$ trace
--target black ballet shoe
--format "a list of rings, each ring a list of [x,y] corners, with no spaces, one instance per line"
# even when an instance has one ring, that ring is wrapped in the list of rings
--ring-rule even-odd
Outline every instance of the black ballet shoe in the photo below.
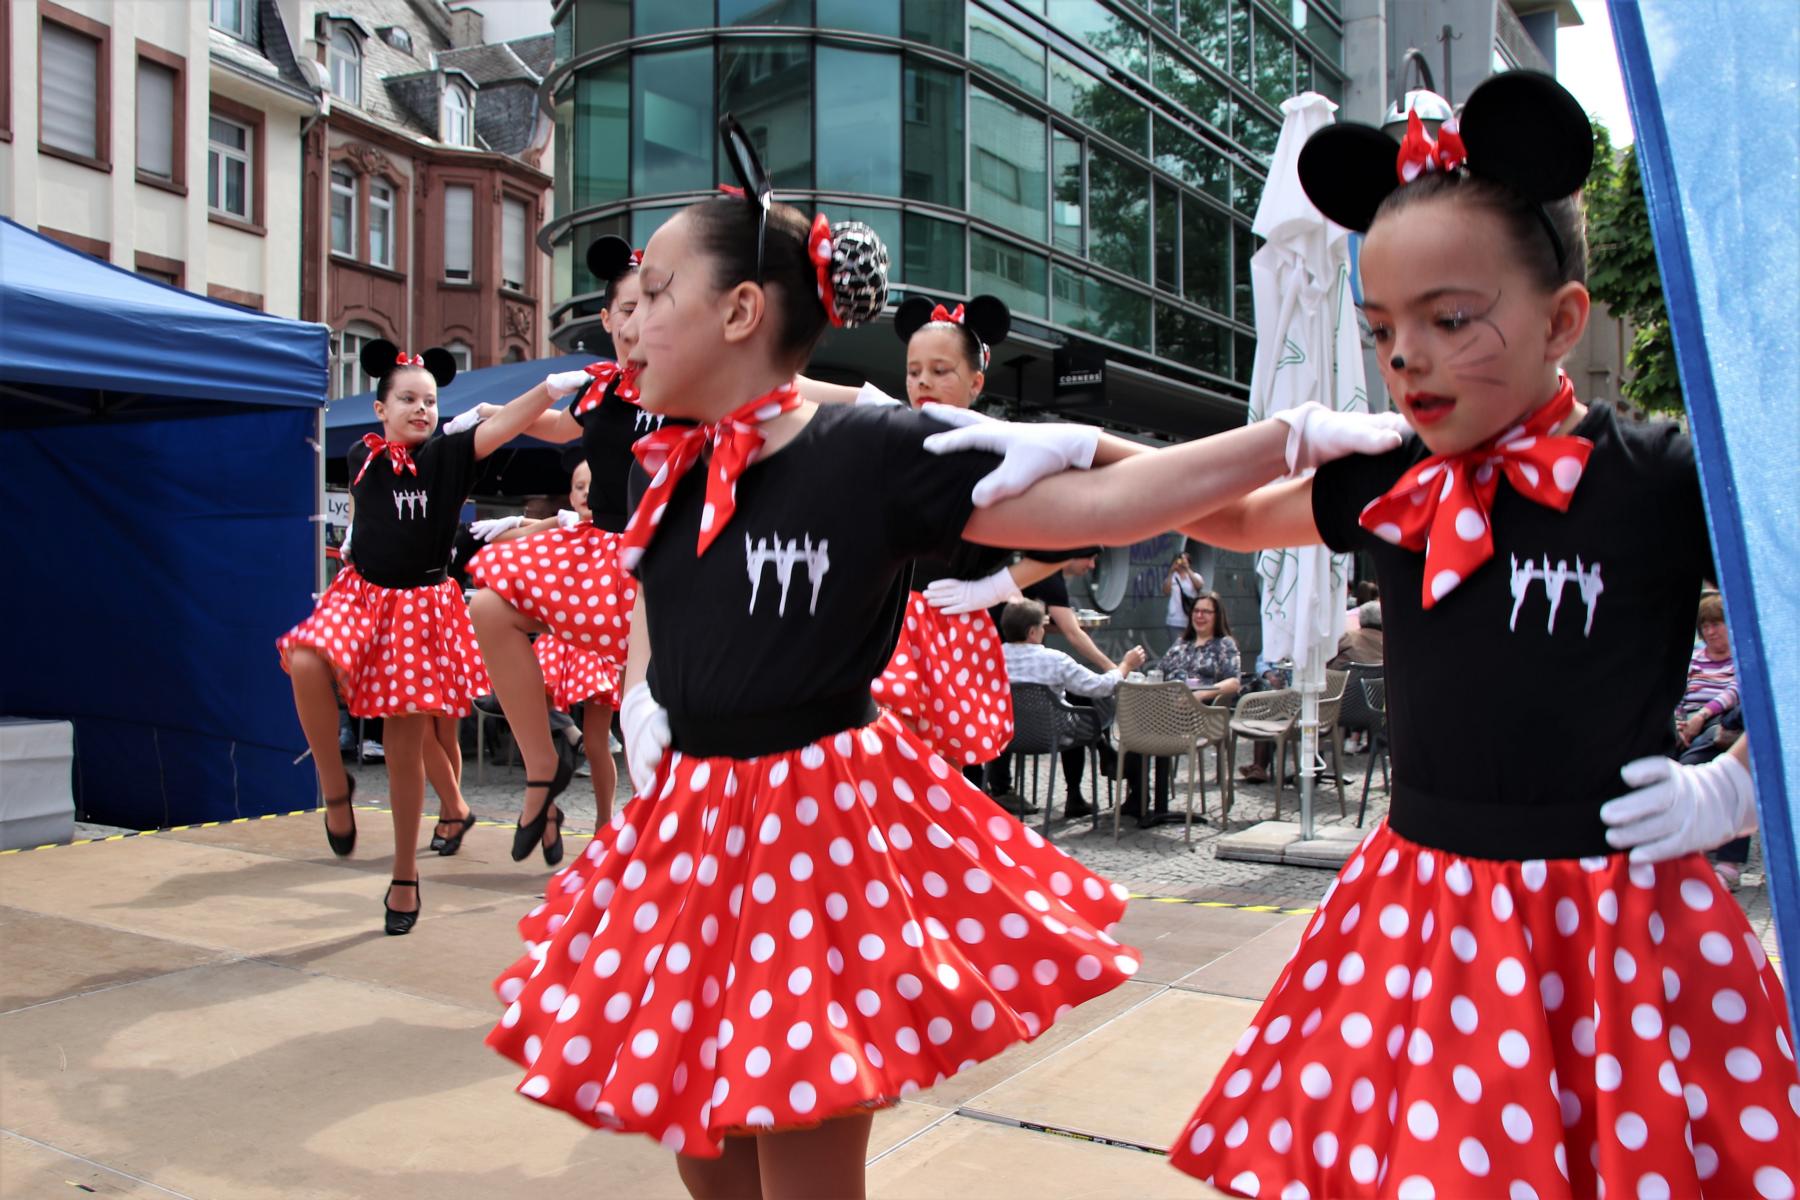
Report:
[[[387,904],[387,898],[384,894],[385,932],[389,935],[397,936],[409,933],[416,923],[420,911],[403,912],[397,911]],[[390,880],[390,889],[399,886],[412,887],[417,893],[419,885],[417,880],[396,880]]]
[[[564,815],[560,808],[552,804],[548,807],[554,814],[550,822],[555,828],[557,836],[554,841],[543,845],[543,855],[545,863],[553,868],[559,865],[564,856],[564,844],[561,829],[564,819]]]
[[[478,819],[471,809],[466,818],[442,819],[437,824],[457,827],[456,833],[449,838],[433,834],[430,848],[442,856],[454,856],[458,851],[467,832],[476,824]]]
[[[335,803],[328,799],[323,801],[323,808],[326,813],[326,832],[328,843],[332,851],[339,857],[349,856],[353,852],[357,838],[357,830],[355,822],[353,802],[356,786],[356,776],[347,774],[348,786],[345,796]],[[344,805],[349,809],[351,817],[351,827],[348,833],[340,834],[333,832],[329,825],[329,810],[338,804]]]
[[[511,855],[514,862],[523,862],[542,841],[554,800],[567,788],[573,777],[574,765],[570,759],[559,754],[556,773],[552,781],[526,781],[526,788],[541,787],[546,789],[545,803],[537,817],[527,824],[522,821],[516,823]]]

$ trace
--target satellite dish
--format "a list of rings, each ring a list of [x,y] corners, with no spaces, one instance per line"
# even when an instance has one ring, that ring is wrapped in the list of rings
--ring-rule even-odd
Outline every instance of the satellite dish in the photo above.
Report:
[[[1096,559],[1096,565],[1092,575],[1091,590],[1095,606],[1103,612],[1114,613],[1125,601],[1130,585],[1131,568],[1129,547],[1103,547]]]

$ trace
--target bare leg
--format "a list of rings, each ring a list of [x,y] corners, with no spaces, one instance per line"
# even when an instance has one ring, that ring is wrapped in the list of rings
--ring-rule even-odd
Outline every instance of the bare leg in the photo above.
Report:
[[[596,698],[590,698],[584,702],[584,747],[591,771],[597,809],[596,828],[603,826],[611,819],[617,780],[616,767],[609,745],[610,728],[614,709]]]
[[[418,880],[417,848],[424,798],[424,766],[425,742],[430,740],[430,718],[426,716],[389,716],[384,723],[384,741],[395,842],[393,880]],[[418,891],[413,888],[393,888],[387,902],[395,911],[417,911]]]
[[[421,740],[424,772],[439,800],[440,817],[433,836],[449,837],[454,835],[455,829],[444,827],[443,820],[447,818],[459,819],[469,815],[469,809],[460,791],[460,755],[454,760],[447,755],[438,729],[446,720],[454,722],[453,718],[433,717],[433,732]]]
[[[463,764],[460,740],[460,718],[452,716],[436,716],[434,720],[434,734],[450,765],[455,783],[460,788]]]
[[[816,1128],[758,1136],[757,1142],[763,1196],[770,1200],[864,1200],[866,1193],[866,1159],[873,1114],[864,1112],[828,1120]]]
[[[528,635],[536,626],[489,589],[477,593],[470,608],[485,665],[526,767],[526,779],[549,780],[556,774],[557,760],[544,703],[545,683]],[[521,825],[533,821],[544,806],[543,789],[528,788],[520,818]]]
[[[723,1139],[721,1158],[709,1159],[677,1154],[676,1159],[678,1174],[694,1200],[760,1200],[762,1196],[758,1161],[758,1138],[751,1136],[729,1136]]]
[[[328,661],[311,649],[297,648],[290,653],[288,664],[297,713],[314,762],[324,797],[335,801],[347,795],[350,782],[341,760],[338,740],[339,718],[332,669]],[[331,823],[331,812],[327,812],[327,826],[336,834],[350,833],[353,820],[347,808],[339,805],[337,823]]]

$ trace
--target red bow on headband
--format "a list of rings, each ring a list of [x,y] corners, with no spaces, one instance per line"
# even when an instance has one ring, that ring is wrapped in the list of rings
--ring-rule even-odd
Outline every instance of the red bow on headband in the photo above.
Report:
[[[844,323],[835,305],[835,294],[831,279],[831,271],[833,259],[833,235],[827,219],[821,212],[815,216],[808,238],[808,252],[817,272],[819,297],[831,325],[841,327]]]
[[[740,186],[725,184],[719,184],[718,189],[720,192],[738,199],[746,199],[746,194],[745,189]]]
[[[641,265],[644,251],[641,249],[633,249],[628,258],[629,265],[636,266]]]
[[[962,325],[965,321],[965,306],[959,303],[954,310],[948,310],[940,303],[933,308],[929,318],[930,322],[944,322]]]
[[[602,402],[607,386],[617,379],[618,385],[616,392],[619,398],[634,404],[639,400],[639,392],[635,385],[637,370],[636,364],[622,364],[612,361],[602,361],[585,365],[583,369],[594,381],[585,390],[582,396],[570,410],[570,415],[577,418],[596,407]]]
[[[1440,170],[1448,172],[1463,166],[1467,161],[1467,152],[1460,137],[1458,122],[1453,118],[1442,123],[1435,140],[1426,134],[1417,111],[1411,111],[1408,117],[1408,129],[1400,147],[1397,162],[1398,177],[1403,184],[1412,182],[1421,175]]]
[[[397,356],[396,366],[424,367],[423,357],[417,354],[409,355],[401,351]]]
[[[363,435],[362,442],[369,450],[369,454],[353,481],[352,486],[359,484],[371,465],[385,451],[396,476],[405,471],[417,476],[418,472],[409,447],[404,443],[397,441],[388,441],[373,432]]]

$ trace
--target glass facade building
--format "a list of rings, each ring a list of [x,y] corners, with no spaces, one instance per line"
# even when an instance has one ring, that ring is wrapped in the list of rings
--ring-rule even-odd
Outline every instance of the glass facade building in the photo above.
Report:
[[[1211,399],[1206,427],[1219,427],[1247,394],[1253,339],[1248,270],[1252,221],[1287,96],[1310,89],[1341,98],[1344,78],[1339,0],[565,0],[554,16],[558,63],[544,85],[557,122],[556,213],[545,233],[556,263],[555,341],[597,343],[594,284],[582,264],[587,243],[611,232],[641,245],[674,210],[711,193],[730,170],[717,151],[716,114],[731,110],[755,139],[783,201],[871,224],[890,245],[895,289],[949,299],[990,292],[1007,300],[1026,348],[1085,342],[1167,393]],[[900,368],[891,338],[879,348],[892,379]],[[854,348],[834,367],[855,375]],[[1032,391],[1021,365],[1017,393]]]

